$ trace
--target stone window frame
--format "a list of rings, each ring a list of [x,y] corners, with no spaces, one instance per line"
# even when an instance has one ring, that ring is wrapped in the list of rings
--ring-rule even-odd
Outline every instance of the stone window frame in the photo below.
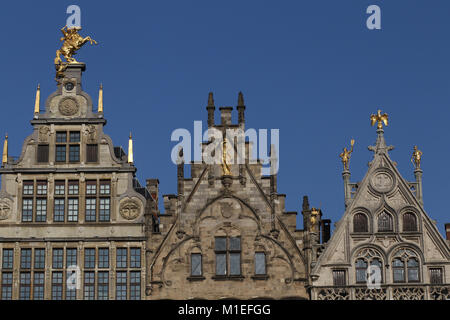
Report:
[[[31,222],[43,223],[47,222],[48,214],[48,179],[35,178],[37,179],[32,179],[24,180],[22,185],[21,200],[21,219],[20,217],[22,223],[33,223]],[[31,211],[31,215],[24,215],[25,202],[30,203],[31,200],[31,205],[27,205],[27,212]],[[44,212],[44,214],[38,214],[38,212]],[[38,188],[43,186],[47,186],[44,188]],[[42,217],[38,221],[38,217]],[[43,211],[42,208],[46,208]],[[38,203],[40,204],[38,208]],[[23,219],[26,217],[26,220]],[[45,206],[44,203],[45,200]]]
[[[395,231],[394,220],[394,216],[392,213],[385,209],[383,209],[377,216],[377,232],[380,233],[390,233]],[[387,216],[389,220],[388,219],[389,226],[385,230],[385,226],[381,225],[381,220],[382,216]],[[383,226],[383,229],[380,228],[380,226]]]
[[[390,260],[392,265],[392,279],[393,283],[397,283],[414,284],[420,283],[422,278],[421,273],[422,272],[420,255],[413,249],[409,247],[400,247],[395,250],[391,256]],[[395,280],[394,275],[394,270],[399,269],[403,269],[403,280]],[[418,280],[410,280],[409,273],[409,269],[417,269]],[[412,258],[417,261],[417,267],[413,266],[413,267],[409,266],[409,262]],[[403,262],[403,266],[394,266],[394,261],[398,259]]]
[[[445,277],[444,274],[445,268],[442,266],[432,266],[428,267],[429,278],[430,280],[430,284],[435,285],[442,285],[444,282]],[[440,278],[438,282],[433,282],[433,270],[439,270],[440,276]]]
[[[385,264],[386,258],[381,250],[370,246],[363,246],[358,249],[352,259],[354,262],[354,283],[359,285],[362,284],[366,284],[367,280],[362,281],[358,281],[358,270],[363,270],[363,268],[357,268],[356,265],[358,260],[362,260],[366,263],[365,272],[366,273],[368,266],[372,265],[372,261],[379,260],[380,264],[381,278],[381,284],[385,283],[386,279],[385,273],[386,271]]]
[[[87,179],[85,185],[85,222],[96,223],[107,223],[111,222],[112,206],[112,192],[111,179]],[[88,200],[93,201],[95,198],[95,220],[87,220],[86,209]],[[110,186],[107,188],[103,186]]]
[[[369,217],[367,213],[360,211],[358,211],[354,213],[352,219],[352,229],[354,233],[357,233],[366,234],[370,232]],[[364,231],[358,230],[356,230],[356,218],[357,216],[361,216],[365,218],[365,229]]]
[[[81,130],[65,129],[56,130],[55,139],[55,163],[60,164],[67,163],[72,164],[76,164],[81,162]],[[64,147],[64,153],[65,155],[64,160],[58,160],[58,147]],[[78,147],[78,156],[76,161],[72,160],[72,151],[73,147]],[[65,134],[65,140],[58,140],[58,135],[63,135],[61,134]],[[78,139],[73,140],[73,134],[78,134]]]
[[[215,269],[214,268],[215,274],[212,278],[216,280],[233,279],[239,279],[243,278],[242,271],[242,239],[241,235],[218,235],[214,237]],[[224,275],[220,274],[217,274],[217,254],[225,254],[226,272]],[[239,268],[240,274],[231,274],[231,254],[239,254]],[[226,238],[226,245],[225,250],[217,250],[215,244],[218,238]],[[230,246],[230,238],[239,238],[239,250],[231,249]]]

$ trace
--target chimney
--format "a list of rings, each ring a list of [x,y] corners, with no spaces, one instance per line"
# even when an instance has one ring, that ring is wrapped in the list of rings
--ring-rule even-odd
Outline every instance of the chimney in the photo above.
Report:
[[[327,243],[330,238],[330,230],[331,220],[329,219],[324,219],[321,221],[322,233],[322,243]]]
[[[146,182],[146,188],[153,198],[154,200],[155,198],[156,206],[156,210],[157,208],[159,193],[159,180],[157,179],[147,179]]]
[[[221,112],[221,124],[224,125],[230,125],[231,123],[231,113],[233,109],[233,107],[220,107],[219,109]]]
[[[445,224],[446,233],[446,237],[447,241],[450,241],[450,223],[446,223],[448,224]]]
[[[242,92],[239,92],[238,95],[238,102],[237,106],[238,114],[238,123],[242,130],[243,129],[244,131],[245,127],[245,118],[244,114],[245,108],[244,98]]]

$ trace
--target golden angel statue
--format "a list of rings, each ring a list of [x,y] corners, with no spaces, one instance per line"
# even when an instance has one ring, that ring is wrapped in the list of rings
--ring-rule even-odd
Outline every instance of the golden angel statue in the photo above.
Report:
[[[222,152],[222,165],[221,163],[223,175],[231,175],[230,159],[229,155],[227,151],[227,142],[225,137],[222,144],[223,147]]]
[[[310,228],[312,232],[315,228],[316,230],[316,225],[317,225],[319,221],[319,217],[320,211],[318,209],[314,208],[312,208],[311,211],[310,220],[311,224]]]
[[[411,156],[411,161],[415,167],[415,169],[420,169],[421,156],[423,155],[422,151],[419,150],[417,146],[414,146],[413,151],[412,158]]]
[[[388,114],[384,113],[385,114],[381,114],[381,110],[379,110],[378,109],[377,114],[372,114],[370,118],[371,122],[371,126],[373,126],[376,122],[377,124],[377,129],[382,129],[383,127],[383,122],[385,126],[388,126]]]
[[[60,41],[63,41],[61,48],[56,51],[56,56],[54,60],[55,65],[59,74],[66,68],[67,64],[78,63],[74,57],[73,59],[73,55],[75,55],[77,50],[79,50],[86,42],[90,42],[92,44],[97,44],[97,42],[88,36],[84,38],[77,33],[81,30],[81,27],[75,27],[69,28],[65,25],[61,30],[64,36],[60,38]],[[60,56],[61,54],[65,58],[66,62],[63,62]]]
[[[354,139],[351,139],[351,146],[350,150],[347,150],[347,148],[343,147],[343,152],[339,155],[342,160],[343,166],[344,166],[344,170],[349,170],[349,163],[351,155],[352,151],[353,153],[353,148],[355,141]]]

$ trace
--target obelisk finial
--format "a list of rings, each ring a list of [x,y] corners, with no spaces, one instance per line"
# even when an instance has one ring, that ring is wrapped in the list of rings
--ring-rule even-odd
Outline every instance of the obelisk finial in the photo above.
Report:
[[[128,153],[128,163],[132,163],[134,162],[133,159],[133,143],[131,131],[129,136]]]
[[[34,114],[39,114],[40,110],[40,85],[39,83],[37,87],[35,101]]]
[[[7,163],[8,159],[8,135],[6,132],[5,138],[3,150],[2,162],[2,166],[3,166]]]
[[[103,89],[102,82],[100,85],[98,99],[98,113],[103,113]]]

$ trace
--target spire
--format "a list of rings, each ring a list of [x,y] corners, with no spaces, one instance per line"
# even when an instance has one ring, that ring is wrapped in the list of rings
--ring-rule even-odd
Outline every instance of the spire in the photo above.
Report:
[[[40,110],[40,84],[38,84],[36,92],[35,104],[34,111],[35,114],[39,114]]]
[[[395,147],[391,146],[387,146],[384,137],[383,122],[385,126],[388,126],[388,114],[384,113],[385,114],[381,114],[381,110],[378,110],[377,114],[372,114],[370,118],[372,127],[376,122],[377,124],[377,138],[375,146],[369,146],[368,149],[375,152],[377,154],[382,154],[393,149]]]
[[[208,99],[208,103],[206,108],[208,113],[208,127],[210,127],[214,126],[214,115],[215,107],[214,103],[213,94],[212,92],[209,92]]]
[[[98,111],[99,113],[103,113],[103,87],[101,83],[100,85],[98,99]]]
[[[2,163],[2,167],[7,163],[8,159],[8,134],[6,134],[5,137],[4,145],[3,150]]]
[[[131,131],[129,136],[128,153],[128,163],[132,163],[134,162],[133,159],[133,144]]]
[[[244,102],[244,98],[242,93],[241,90],[238,94],[238,102],[237,106],[240,107],[245,106]]]
[[[214,105],[213,92],[209,92],[208,99],[208,105],[206,106],[210,107],[214,107]]]

